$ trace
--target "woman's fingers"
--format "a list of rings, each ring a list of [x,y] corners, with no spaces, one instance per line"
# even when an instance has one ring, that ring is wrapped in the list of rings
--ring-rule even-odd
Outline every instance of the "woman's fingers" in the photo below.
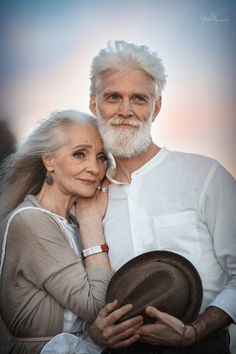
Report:
[[[140,321],[131,325],[129,325],[129,327],[123,330],[121,330],[121,327],[119,330],[117,329],[116,333],[113,333],[109,341],[109,345],[113,347],[114,345],[118,345],[125,340],[126,340],[132,337],[130,336],[138,335],[138,337],[140,336],[136,333],[134,334],[135,331],[143,325],[143,320]]]
[[[109,188],[110,182],[106,177],[102,182],[102,187]]]
[[[143,317],[141,316],[137,316],[133,318],[132,318],[121,323],[116,325],[115,333],[124,333],[131,328],[135,328],[135,330],[139,328],[143,323]]]
[[[109,303],[104,307],[100,310],[99,315],[103,317],[106,317],[115,310],[118,304],[118,302],[119,301],[115,300],[111,303]]]
[[[134,305],[128,304],[127,304],[115,310],[107,317],[108,321],[108,324],[114,324],[127,313],[132,310],[133,306]],[[122,323],[117,325],[117,326],[115,327],[120,328],[121,325],[125,326],[126,321]]]
[[[94,341],[105,346],[114,347],[118,347],[131,344],[139,338],[139,334],[135,333],[139,327],[143,325],[143,317],[139,316],[129,319],[121,323],[116,324],[119,319],[134,307],[130,304],[125,305],[117,309],[118,302],[116,299],[115,301],[106,305],[99,313],[97,318],[90,328],[90,334]]]
[[[118,305],[118,302],[119,301],[115,300],[111,303],[109,303],[99,312],[99,316],[106,318],[106,324],[108,325],[112,325],[116,323],[119,319],[127,313],[132,310],[133,306],[132,304],[128,304],[116,309]],[[143,318],[139,316],[126,321],[125,321],[120,324],[116,325],[117,328],[128,326],[130,322],[134,321],[134,322],[138,321]]]
[[[110,181],[106,178],[102,180],[99,185],[97,189],[97,192],[100,192],[98,193],[103,192],[108,193],[109,191]]]
[[[143,319],[140,315],[130,320],[128,320],[121,324],[111,326],[107,328],[104,332],[104,336],[106,341],[106,345],[109,347],[118,347],[122,346],[126,343],[132,343],[138,339],[140,337],[139,334],[135,333],[139,327],[140,328],[143,324]]]

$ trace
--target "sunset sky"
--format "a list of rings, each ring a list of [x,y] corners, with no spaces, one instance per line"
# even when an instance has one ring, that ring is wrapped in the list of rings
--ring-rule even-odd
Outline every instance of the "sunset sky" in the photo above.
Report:
[[[19,142],[31,131],[39,119],[47,117],[50,111],[71,108],[88,112],[89,92],[89,69],[93,56],[111,40],[120,39],[149,46],[151,50],[158,52],[166,68],[167,78],[167,86],[163,93],[163,108],[153,126],[153,136],[156,143],[167,148],[204,154],[216,158],[236,177],[236,119],[235,115],[236,87],[236,1],[220,0],[209,1],[201,0],[121,0],[42,0],[38,1],[6,0],[0,4],[0,72],[1,76],[0,89],[0,101],[1,113],[0,120],[6,119]]]

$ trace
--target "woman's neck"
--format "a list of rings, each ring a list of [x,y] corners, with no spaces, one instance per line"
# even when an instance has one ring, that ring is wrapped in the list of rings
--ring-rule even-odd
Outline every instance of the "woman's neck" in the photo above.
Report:
[[[55,186],[54,185],[50,186],[45,183],[44,184],[41,190],[37,196],[36,194],[36,198],[41,207],[61,216],[68,220],[69,218],[70,211],[73,205],[76,200],[76,196],[65,195]]]

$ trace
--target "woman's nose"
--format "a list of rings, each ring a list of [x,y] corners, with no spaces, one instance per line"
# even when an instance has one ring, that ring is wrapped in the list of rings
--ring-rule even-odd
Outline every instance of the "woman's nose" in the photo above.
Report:
[[[98,174],[99,172],[99,167],[98,162],[96,158],[91,158],[88,162],[87,166],[86,167],[86,171],[91,173],[94,174]]]

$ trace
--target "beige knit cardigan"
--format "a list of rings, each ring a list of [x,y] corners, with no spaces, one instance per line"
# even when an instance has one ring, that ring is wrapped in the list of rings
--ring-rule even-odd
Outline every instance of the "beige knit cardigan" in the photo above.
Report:
[[[2,317],[11,335],[18,337],[30,337],[53,336],[63,331],[64,308],[68,309],[85,320],[92,321],[100,309],[104,305],[106,289],[113,272],[100,268],[85,268],[81,259],[76,257],[68,242],[67,237],[54,217],[39,210],[29,209],[20,212],[12,220],[9,228],[6,245],[4,262],[0,282],[0,309]],[[45,342],[20,342],[14,341],[11,353],[32,354],[39,353]],[[36,200],[33,196],[27,196],[20,207],[40,207]],[[6,220],[0,224],[0,239],[2,240],[6,224]]]

